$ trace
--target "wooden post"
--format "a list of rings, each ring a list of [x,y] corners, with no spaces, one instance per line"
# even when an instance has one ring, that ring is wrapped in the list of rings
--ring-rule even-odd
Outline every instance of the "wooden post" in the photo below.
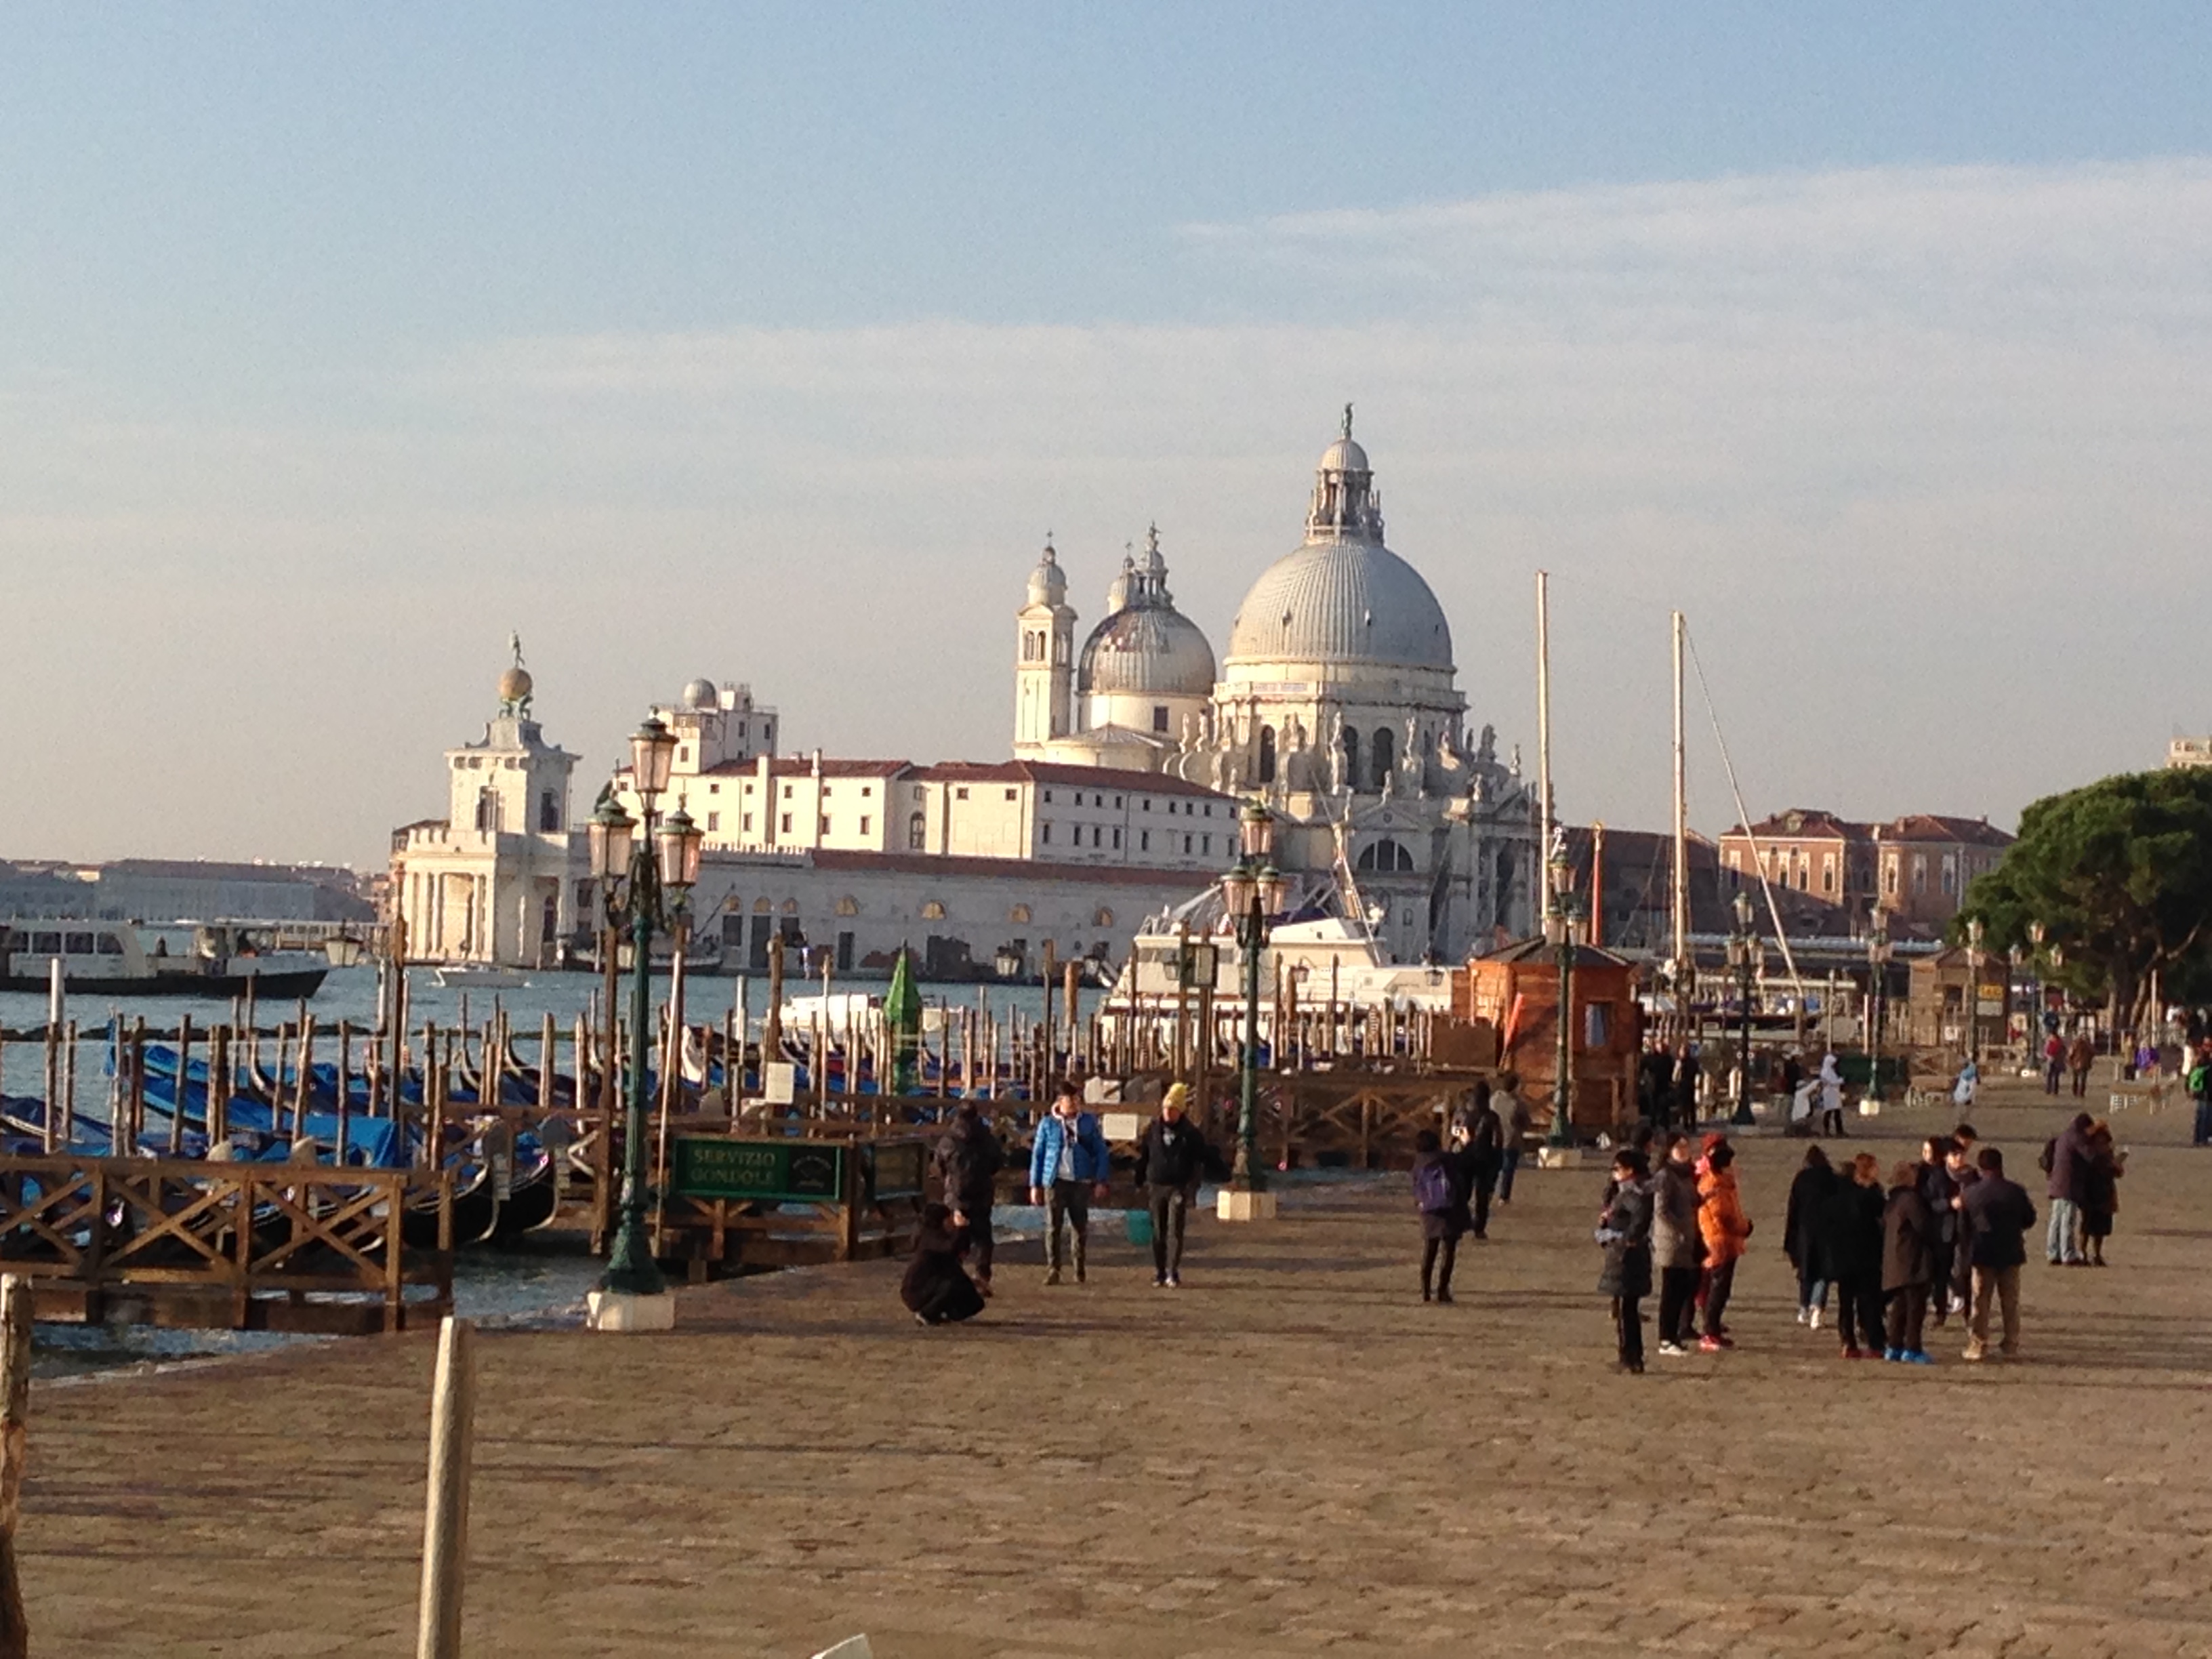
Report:
[[[31,1282],[27,1277],[11,1274],[0,1278],[0,1659],[27,1659],[29,1645],[19,1578],[15,1540],[21,1510],[21,1493],[27,1448],[27,1414],[33,1310]]]
[[[175,1048],[175,1073],[167,1151],[172,1157],[181,1157],[184,1119],[189,1095],[189,1074],[193,1031],[190,1013],[180,1015],[178,1038]]]
[[[474,1385],[471,1325],[449,1315],[442,1321],[433,1392],[424,1539],[418,1622],[417,1659],[459,1659],[464,1574],[466,1559]]]
[[[1053,1065],[1055,1045],[1055,989],[1058,975],[1056,949],[1054,941],[1048,939],[1043,942],[1041,981],[1042,1007],[1039,1069],[1033,1084],[1033,1091],[1049,1086],[1046,1080]]]
[[[785,976],[784,941],[780,933],[770,934],[768,955],[769,981],[761,1049],[763,1066],[782,1060],[784,981]],[[767,1085],[764,1069],[762,1079],[763,1090]]]
[[[538,1071],[538,1103],[541,1117],[550,1114],[554,1106],[554,1080],[557,1060],[557,1032],[554,1014],[549,1010],[542,1017]]]
[[[130,1047],[129,1127],[129,1155],[135,1154],[144,1121],[144,1090],[143,1085],[145,1031],[145,1022],[143,1016],[136,1016],[133,1022]]]
[[[219,1028],[211,1037],[205,1121],[205,1128],[210,1151],[228,1139],[227,1111],[231,1089],[231,1054],[234,1027]]]

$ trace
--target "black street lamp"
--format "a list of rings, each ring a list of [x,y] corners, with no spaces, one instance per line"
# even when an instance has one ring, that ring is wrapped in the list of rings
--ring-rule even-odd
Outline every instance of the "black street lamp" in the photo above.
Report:
[[[1737,973],[1741,1030],[1736,1103],[1730,1121],[1736,1127],[1749,1127],[1756,1121],[1751,1109],[1752,1074],[1752,1002],[1754,978],[1762,954],[1757,936],[1753,928],[1753,902],[1748,890],[1739,890],[1733,904],[1736,925],[1728,941],[1729,962]]]
[[[1233,923],[1242,959],[1245,1012],[1243,1040],[1240,1046],[1237,1146],[1232,1170],[1231,1191],[1256,1194],[1265,1189],[1265,1174],[1256,1155],[1258,1054],[1261,957],[1269,937],[1268,919],[1280,911],[1283,880],[1273,864],[1273,817],[1262,802],[1249,800],[1239,816],[1239,860],[1219,881],[1225,912]]]
[[[1546,1138],[1547,1147],[1564,1151],[1576,1146],[1571,1118],[1572,1091],[1572,977],[1576,945],[1574,934],[1576,897],[1572,890],[1572,868],[1564,828],[1555,830],[1547,862],[1550,900],[1544,922],[1545,938],[1556,950],[1559,976],[1555,1073],[1551,1124]]]
[[[1878,1105],[1882,1100],[1880,1080],[1881,1053],[1887,986],[1887,971],[1892,951],[1887,915],[1877,908],[1868,939],[1869,988],[1865,1007],[1872,1060],[1866,1099]]]
[[[592,870],[600,891],[610,948],[627,928],[632,946],[631,1045],[618,1226],[599,1287],[603,1297],[659,1297],[667,1290],[647,1239],[645,1133],[647,1115],[651,945],[657,927],[684,938],[688,894],[697,880],[703,836],[681,805],[663,822],[655,804],[668,786],[677,740],[664,723],[653,717],[632,736],[632,781],[643,813],[642,830],[610,793],[586,826]],[[602,1328],[621,1329],[667,1323],[667,1316],[641,1320],[604,1314],[595,1306],[595,1322]]]

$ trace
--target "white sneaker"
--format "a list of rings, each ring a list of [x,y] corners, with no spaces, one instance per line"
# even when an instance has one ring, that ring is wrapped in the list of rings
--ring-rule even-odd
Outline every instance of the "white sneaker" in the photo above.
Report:
[[[1672,1341],[1662,1340],[1657,1346],[1657,1354],[1665,1357],[1680,1357],[1686,1355],[1689,1350],[1681,1344]]]
[[[1811,1311],[1809,1308],[1802,1306],[1796,1310],[1796,1322],[1799,1326],[1804,1326],[1808,1324]]]
[[[1809,1328],[1814,1331],[1821,1328],[1823,1322],[1823,1310],[1817,1306],[1809,1310],[1809,1317],[1807,1322]]]

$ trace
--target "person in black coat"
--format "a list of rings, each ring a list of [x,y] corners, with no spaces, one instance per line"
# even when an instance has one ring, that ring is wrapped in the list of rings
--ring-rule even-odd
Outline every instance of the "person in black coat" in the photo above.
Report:
[[[1168,1087],[1158,1115],[1147,1127],[1139,1145],[1134,1180],[1146,1191],[1152,1223],[1156,1286],[1179,1287],[1188,1206],[1202,1179],[1218,1167],[1220,1158],[1188,1115],[1188,1086],[1178,1081]]]
[[[1992,1304],[2002,1305],[2002,1352],[2009,1358],[2018,1352],[2020,1328],[2019,1299],[2020,1271],[2026,1259],[2025,1235],[2036,1221],[2035,1209],[2022,1186],[2005,1177],[2002,1154],[1996,1147],[1984,1147],[1978,1155],[1978,1177],[1965,1192],[1963,1201],[1971,1243],[1972,1275],[1968,1344],[1964,1357],[1973,1362],[1985,1358]]]
[[[1825,1312],[1829,1285],[1822,1272],[1819,1250],[1817,1220],[1822,1206],[1837,1188],[1838,1180],[1823,1149],[1817,1145],[1808,1147],[1802,1166],[1790,1188],[1784,1231],[1784,1248],[1798,1276],[1798,1323],[1819,1329]]]
[[[1854,1159],[1846,1176],[1820,1206],[1815,1223],[1817,1247],[1822,1273],[1837,1290],[1838,1331],[1844,1358],[1879,1358],[1884,1346],[1881,1271],[1885,1197],[1874,1155],[1862,1153]]]
[[[1424,1246],[1420,1276],[1423,1302],[1451,1303],[1450,1284],[1459,1239],[1473,1228],[1468,1200],[1474,1186],[1473,1158],[1459,1146],[1445,1151],[1434,1130],[1423,1129],[1417,1136],[1413,1181],[1415,1201],[1422,1219]],[[1455,1143],[1464,1138],[1455,1131]]]
[[[1920,1184],[1925,1166],[1902,1163],[1896,1166],[1884,1212],[1881,1285],[1885,1304],[1885,1360],[1927,1365],[1935,1363],[1923,1346],[1923,1323],[1936,1261],[1930,1242],[1939,1224],[1921,1194]]]
[[[901,1300],[922,1325],[963,1322],[982,1311],[985,1301],[960,1261],[969,1248],[968,1232],[960,1218],[943,1203],[932,1203],[925,1207],[914,1251],[901,1284]]]
[[[1623,1150],[1614,1158],[1612,1194],[1601,1218],[1597,1236],[1606,1252],[1598,1291],[1611,1298],[1617,1334],[1617,1362],[1621,1370],[1640,1375],[1645,1368],[1639,1301],[1651,1291],[1654,1203],[1648,1158],[1639,1151]]]
[[[973,1253],[976,1285],[981,1295],[990,1296],[994,1245],[993,1215],[997,1176],[1006,1161],[1003,1146],[974,1101],[962,1103],[946,1132],[933,1148],[933,1158],[942,1180],[943,1196],[947,1207],[963,1216]]]
[[[1504,1123],[1491,1103],[1491,1091],[1486,1083],[1478,1082],[1471,1105],[1457,1126],[1464,1136],[1464,1150],[1469,1160],[1472,1179],[1472,1231],[1477,1238],[1486,1238],[1491,1206],[1502,1167],[1505,1132]]]
[[[1915,1168],[1915,1184],[1927,1217],[1926,1246],[1929,1255],[1929,1309],[1938,1328],[1946,1324],[1960,1220],[1954,1201],[1960,1190],[1948,1164],[1954,1144],[1948,1136],[1932,1136],[1924,1143],[1923,1161]]]

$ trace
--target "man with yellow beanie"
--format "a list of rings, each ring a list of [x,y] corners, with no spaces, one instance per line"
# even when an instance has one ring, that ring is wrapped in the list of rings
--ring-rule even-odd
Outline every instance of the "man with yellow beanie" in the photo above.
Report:
[[[1158,1115],[1147,1127],[1140,1141],[1134,1175],[1146,1190],[1152,1222],[1156,1287],[1178,1288],[1188,1211],[1203,1176],[1216,1160],[1207,1142],[1188,1116],[1189,1089],[1179,1081],[1167,1089]]]

